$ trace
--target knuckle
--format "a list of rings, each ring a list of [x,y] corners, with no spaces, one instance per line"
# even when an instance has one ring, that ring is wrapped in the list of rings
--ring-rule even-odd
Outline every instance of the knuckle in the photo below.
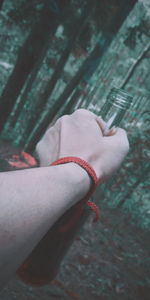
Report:
[[[81,109],[77,109],[74,113],[79,114],[86,113],[87,110],[86,109],[80,108]]]
[[[122,147],[123,147],[125,153],[129,153],[128,152],[130,148],[129,142],[127,136],[128,135],[126,135],[122,143]]]
[[[59,125],[60,125],[61,122],[64,121],[68,120],[70,116],[66,114],[66,115],[61,116],[57,121],[56,124]]]
[[[125,130],[122,128],[118,128],[118,140],[120,144],[120,146],[123,152],[124,151],[125,153],[129,153],[128,152],[130,148],[129,142],[126,130]]]
[[[81,108],[82,109],[78,109],[72,114],[75,114],[81,116],[86,116],[95,117],[95,114],[89,110]]]
[[[130,145],[128,140],[127,138],[126,145],[126,152],[129,152],[130,148]]]
[[[120,136],[121,137],[123,138],[121,139],[128,140],[127,133],[125,129],[121,128],[118,129],[118,133]]]
[[[36,146],[35,149],[36,153],[39,153],[41,148],[41,141],[39,141]]]
[[[126,134],[126,131],[122,128],[118,128],[119,133],[123,136],[127,135]]]

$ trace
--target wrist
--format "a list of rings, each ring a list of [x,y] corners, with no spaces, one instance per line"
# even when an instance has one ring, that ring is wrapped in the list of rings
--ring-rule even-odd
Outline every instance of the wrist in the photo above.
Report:
[[[67,164],[65,164],[69,166],[68,172],[69,172],[72,178],[73,182],[77,184],[86,195],[88,193],[93,183],[91,178],[87,172],[87,171],[77,164],[73,162]]]
[[[67,186],[69,190],[70,186],[71,187],[75,190],[74,191],[76,202],[80,200],[85,196],[87,195],[92,185],[93,184],[91,179],[87,172],[80,166],[73,162],[68,162],[70,163],[55,165],[57,166],[51,166],[55,168],[56,168],[60,178],[62,178],[62,185]]]
[[[73,198],[77,201],[75,201],[71,204],[75,204],[78,201],[82,200],[95,212],[96,216],[94,220],[96,222],[99,218],[99,210],[98,208],[93,202],[89,201],[89,199],[95,190],[96,187],[98,183],[98,179],[94,170],[86,161],[78,157],[64,157],[55,161],[50,165],[53,166],[57,166],[63,164],[70,163],[74,163],[68,166],[71,166],[70,172],[72,170],[73,171],[73,175],[76,174],[75,178],[75,182],[71,182],[71,187],[73,187],[73,184],[77,185],[78,183],[78,189],[75,188],[74,193],[75,194]],[[73,165],[75,164],[79,165],[82,169],[76,168],[77,167]],[[89,187],[89,179],[90,181],[90,187],[88,191],[87,191],[87,185],[87,183]],[[85,172],[83,172],[84,170],[88,174],[88,178],[87,175],[85,178]],[[71,173],[67,175],[69,175],[68,179],[70,177]],[[67,189],[69,189],[69,187],[67,184]],[[87,192],[85,196],[85,192],[86,190]],[[82,172],[82,178],[81,175],[81,170]],[[72,179],[74,177],[72,176],[71,176]],[[66,184],[65,181],[64,184]],[[76,192],[79,191],[79,193]],[[84,173],[84,178],[83,176]]]
[[[70,167],[68,171],[69,171],[72,176],[73,181],[78,184],[76,185],[80,187],[81,187],[81,188],[86,195],[89,191],[93,183],[92,184],[92,180],[91,178],[85,169],[84,169],[80,166],[75,163],[71,162],[72,163],[65,164],[68,165]]]
[[[87,195],[86,194],[86,198],[91,196],[91,195],[95,190],[96,187],[99,182],[98,178],[95,171],[91,165],[89,163],[82,159],[78,157],[70,156],[66,156],[68,157],[63,157],[58,159],[51,164],[51,166],[59,165],[69,163],[74,163],[78,165],[84,170],[85,170],[92,180],[92,184],[90,189]],[[82,186],[82,182],[80,182],[81,184]]]

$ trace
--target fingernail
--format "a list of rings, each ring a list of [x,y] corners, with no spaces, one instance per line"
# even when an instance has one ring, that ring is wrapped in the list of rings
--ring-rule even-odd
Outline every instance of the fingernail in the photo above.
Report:
[[[113,126],[112,128],[108,129],[106,133],[105,134],[105,135],[110,136],[114,135],[116,133],[117,129],[117,127]]]
[[[118,127],[114,126],[109,130],[114,134],[115,134],[117,130],[117,128]]]

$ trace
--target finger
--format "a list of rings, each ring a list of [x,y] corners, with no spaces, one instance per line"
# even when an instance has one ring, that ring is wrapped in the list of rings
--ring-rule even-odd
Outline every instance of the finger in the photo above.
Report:
[[[119,138],[120,137],[127,137],[127,133],[123,128],[119,128],[119,126],[116,131],[115,136]]]
[[[105,128],[104,132],[104,136],[111,136],[115,135],[118,129],[119,128],[117,128],[114,126],[110,129]]]
[[[60,117],[57,116],[55,117],[54,118],[47,128],[47,131],[50,127],[51,128],[55,126],[55,127],[58,126],[56,127],[60,126],[60,122],[64,119],[65,119],[70,116],[66,114],[67,115],[64,115]]]
[[[58,120],[60,119],[56,116],[51,122],[48,126],[47,129],[51,128],[52,127],[56,124],[57,120]]]
[[[96,120],[97,123],[101,131],[102,135],[103,135],[106,125],[106,122],[100,117],[102,116],[98,116],[92,112],[88,110],[84,109],[79,109],[74,112],[74,116],[83,117],[81,118],[87,117],[85,118],[90,117],[91,119],[91,117],[95,120]]]
[[[113,136],[117,139],[125,137],[127,137],[127,134],[125,130],[121,128],[113,126],[111,129],[107,129],[106,127],[105,132],[105,136],[108,137],[106,136],[110,137],[108,136]]]
[[[85,109],[78,109],[72,113],[73,116],[80,117],[91,117],[95,119],[95,117],[97,117],[94,113],[89,110]]]
[[[99,117],[95,115],[96,119],[96,121],[101,130],[103,135],[104,135],[105,127],[106,127],[106,123],[101,117],[100,115]]]
[[[129,150],[129,143],[126,131],[125,130],[121,128],[117,128],[116,132],[112,135],[105,136],[104,138],[108,140],[107,141],[111,144],[111,143],[121,146],[121,148],[122,148],[126,151],[124,152],[128,152]]]

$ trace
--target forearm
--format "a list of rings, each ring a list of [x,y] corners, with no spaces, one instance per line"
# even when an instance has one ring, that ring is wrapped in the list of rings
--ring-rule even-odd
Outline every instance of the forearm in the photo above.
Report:
[[[90,185],[90,179],[82,168],[70,162],[69,164],[52,167],[44,167],[26,170],[15,171],[13,172],[0,173],[0,180],[1,184],[0,193],[0,201],[1,205],[0,214],[0,283],[4,284],[28,255],[58,218],[70,207],[85,196],[89,189]]]

